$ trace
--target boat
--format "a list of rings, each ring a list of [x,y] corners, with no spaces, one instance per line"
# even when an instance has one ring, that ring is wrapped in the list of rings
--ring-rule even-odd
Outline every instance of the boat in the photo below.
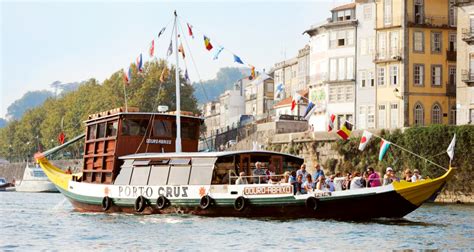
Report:
[[[14,185],[13,184],[8,182],[5,177],[0,177],[0,191],[12,191],[14,189]]]
[[[85,121],[86,127],[85,134],[51,150],[35,155],[36,160],[48,177],[71,203],[77,212],[90,212],[152,214],[164,214],[179,213],[206,216],[259,217],[284,218],[324,218],[343,219],[400,218],[417,209],[434,194],[440,191],[453,174],[454,169],[450,167],[443,176],[412,183],[401,181],[384,186],[354,190],[343,190],[331,192],[317,190],[306,194],[296,194],[292,184],[279,181],[280,175],[270,176],[253,176],[257,161],[265,168],[271,169],[275,174],[281,174],[287,171],[295,171],[305,161],[300,157],[283,153],[261,150],[254,150],[211,152],[198,152],[199,132],[203,119],[180,110],[180,92],[178,54],[176,54],[176,112],[141,112],[134,108],[119,108],[92,115]],[[68,174],[48,161],[48,155],[80,139],[85,138],[83,170],[77,173]],[[235,184],[236,179],[242,172],[247,174],[248,184]],[[270,179],[271,183],[261,183]]]
[[[31,167],[27,164],[21,181],[16,182],[15,186],[17,192],[59,192],[55,185],[50,181],[39,165],[34,167]]]

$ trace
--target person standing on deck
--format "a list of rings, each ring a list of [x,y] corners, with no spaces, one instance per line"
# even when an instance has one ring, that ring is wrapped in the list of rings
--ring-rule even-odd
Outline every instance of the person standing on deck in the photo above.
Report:
[[[260,162],[256,162],[255,164],[256,168],[253,170],[253,174],[254,178],[253,180],[255,184],[262,183],[267,183],[266,175],[266,171],[265,170],[261,168],[261,164]]]
[[[320,164],[318,162],[317,165],[316,163],[314,167],[315,169],[315,173],[313,175],[313,181],[319,181],[319,177],[321,176],[325,176],[324,172],[321,168]]]
[[[236,185],[243,184],[248,184],[248,182],[246,178],[245,177],[246,173],[245,175],[245,172],[240,172],[239,176],[235,183]]]
[[[308,173],[306,170],[306,164],[302,164],[299,170],[298,169],[296,174],[298,178],[299,175],[302,175],[303,182],[307,181],[306,180],[306,177]]]
[[[376,187],[381,186],[380,176],[374,170],[374,168],[368,166],[367,171],[369,175],[368,178],[368,183],[369,187]]]

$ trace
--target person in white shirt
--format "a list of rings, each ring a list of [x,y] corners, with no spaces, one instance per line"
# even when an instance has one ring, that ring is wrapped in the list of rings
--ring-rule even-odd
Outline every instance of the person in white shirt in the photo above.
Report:
[[[237,185],[244,184],[248,184],[248,182],[246,178],[244,176],[246,175],[245,172],[240,172],[239,176],[235,183]]]
[[[306,170],[306,164],[302,164],[299,170],[297,170],[296,176],[299,177],[297,176],[302,175],[303,179],[303,183],[304,181],[305,183],[308,172]]]
[[[362,178],[360,174],[360,172],[355,172],[350,184],[350,190],[356,189],[360,189],[364,188],[364,185],[362,183]]]
[[[423,180],[418,169],[414,169],[413,176],[411,178],[411,182],[416,182],[422,180]]]

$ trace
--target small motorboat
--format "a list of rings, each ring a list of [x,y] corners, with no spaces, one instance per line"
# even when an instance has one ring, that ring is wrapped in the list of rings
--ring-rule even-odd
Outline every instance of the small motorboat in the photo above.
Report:
[[[59,192],[55,185],[51,182],[43,171],[39,166],[31,167],[27,164],[24,172],[22,180],[17,182],[15,186],[17,192]]]

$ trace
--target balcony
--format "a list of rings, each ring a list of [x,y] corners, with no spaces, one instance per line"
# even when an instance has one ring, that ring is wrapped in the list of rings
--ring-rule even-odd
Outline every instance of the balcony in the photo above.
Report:
[[[473,27],[469,28],[463,28],[462,31],[462,40],[469,44],[470,45],[474,44],[474,31]]]
[[[409,27],[415,27],[434,28],[446,28],[450,27],[449,25],[449,21],[447,16],[428,16],[419,15],[415,16],[409,17],[408,24]]]
[[[461,78],[463,82],[464,82],[469,86],[474,86],[474,72],[470,70],[462,70],[461,74]]]
[[[379,53],[375,53],[373,60],[374,63],[378,63],[393,62],[401,61],[402,59],[401,55],[402,55],[400,51],[398,52],[388,52],[383,58]]]
[[[451,97],[456,97],[456,85],[448,82],[446,85],[446,96]]]
[[[456,61],[457,57],[457,51],[453,50],[447,50],[446,53],[448,62],[449,61]]]

